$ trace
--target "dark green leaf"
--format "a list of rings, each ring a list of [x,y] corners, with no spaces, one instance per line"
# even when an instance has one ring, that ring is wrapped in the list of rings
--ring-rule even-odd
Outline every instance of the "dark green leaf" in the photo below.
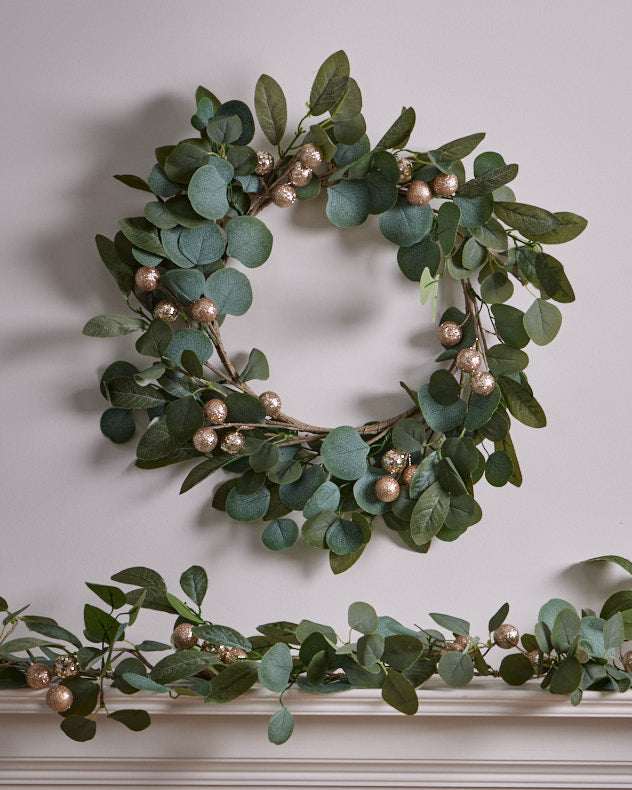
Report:
[[[125,605],[126,601],[126,597],[124,592],[118,588],[110,585],[104,585],[86,582],[86,586],[98,596],[102,600],[114,609],[118,609]],[[79,648],[82,645],[78,644]]]
[[[487,350],[486,355],[490,370],[496,377],[509,375],[517,373],[521,371],[528,365],[529,359],[526,353],[512,346],[504,344],[498,344],[491,347]]]
[[[233,519],[243,522],[252,522],[263,518],[267,512],[270,502],[270,493],[268,489],[263,486],[253,493],[247,494],[242,494],[236,486],[229,493],[226,502],[226,511]]]
[[[315,116],[321,115],[335,106],[343,97],[347,89],[349,74],[349,62],[345,51],[339,50],[328,57],[320,67],[318,71],[311,89],[309,103],[311,114]]]
[[[523,654],[518,653],[505,656],[502,661],[499,669],[500,677],[508,684],[512,686],[520,686],[527,682],[534,675],[534,669],[528,657]]]
[[[149,426],[139,440],[137,447],[137,458],[143,461],[152,461],[167,457],[175,448],[175,442],[165,421],[159,420],[149,425]]]
[[[428,385],[423,385],[418,392],[418,398],[421,411],[424,418],[432,430],[443,433],[460,425],[463,421],[465,417],[467,409],[465,401],[459,399],[448,406],[444,406],[436,402],[431,396],[429,392]]]
[[[418,709],[418,698],[412,683],[404,676],[394,669],[389,669],[382,688],[382,697],[387,704],[399,711],[408,715],[414,715]]]
[[[206,594],[208,586],[208,578],[205,570],[200,566],[195,565],[184,571],[180,578],[180,584],[182,589],[189,598],[199,607],[202,603]]]
[[[460,388],[458,382],[450,372],[443,369],[436,371],[431,375],[428,386],[428,393],[433,400],[440,405],[447,406],[453,404],[458,400],[460,393]]]
[[[258,666],[256,661],[241,661],[228,666],[212,679],[208,697],[209,701],[217,703],[227,703],[242,695],[257,681],[258,673]]]
[[[529,427],[540,428],[546,426],[546,417],[540,405],[530,392],[520,384],[512,379],[505,377],[501,377],[498,382],[508,408],[512,415],[521,422]]]
[[[385,149],[402,148],[407,142],[414,127],[416,119],[415,110],[411,107],[407,108],[403,107],[400,115],[379,141],[376,147]]]
[[[339,555],[345,555],[353,553],[359,550],[364,541],[363,530],[356,522],[345,519],[337,519],[330,527],[326,534],[326,542],[328,547],[335,553]]]
[[[121,259],[114,243],[103,235],[96,235],[95,240],[100,257],[122,293],[127,296],[134,287],[134,268]]]
[[[488,625],[488,629],[490,633],[497,629],[497,628],[504,623],[509,612],[509,604],[505,602],[499,609],[490,619]]]
[[[413,541],[418,545],[423,545],[432,539],[437,533],[445,521],[449,506],[449,496],[444,492],[439,483],[435,482],[424,491],[412,511],[410,528]]]
[[[77,742],[85,742],[91,740],[96,735],[96,722],[79,715],[73,715],[62,720],[60,726],[62,730],[68,737]]]
[[[126,409],[108,408],[102,415],[100,421],[100,428],[102,433],[113,442],[118,443],[124,443],[130,440],[134,436],[136,429],[135,421],[130,411]]]
[[[552,694],[558,694],[563,695],[570,694],[578,688],[581,682],[582,674],[582,667],[575,656],[568,656],[561,661],[554,669],[549,689]]]
[[[441,206],[437,215],[437,241],[442,250],[445,257],[449,256],[454,246],[457,231],[461,217],[461,212],[458,206],[452,202],[445,202]]]
[[[632,575],[632,561],[618,555],[605,555],[592,558],[587,562],[607,561],[618,565],[630,574]]]
[[[119,220],[118,224],[123,234],[132,244],[141,249],[158,256],[164,256],[165,252],[160,242],[157,229],[148,220],[143,217],[133,217]]]
[[[291,547],[296,542],[299,532],[298,526],[294,520],[285,518],[278,518],[268,523],[262,534],[262,540],[264,544],[268,549],[276,551],[282,550]]]
[[[379,217],[379,226],[382,233],[389,241],[402,247],[409,247],[419,242],[429,235],[434,220],[432,210],[429,205],[423,206],[414,206],[403,197],[399,197],[396,204]]]
[[[217,657],[209,653],[202,652],[198,650],[181,650],[169,655],[159,661],[151,671],[149,678],[160,685],[174,682],[181,679],[192,676],[207,668],[217,661]]]
[[[560,220],[552,213],[544,209],[527,204],[515,202],[497,202],[494,208],[495,214],[502,222],[528,237],[531,234],[543,234],[551,230],[560,224]]]
[[[113,407],[128,409],[147,409],[159,406],[166,402],[162,392],[151,386],[140,387],[132,378],[123,377],[114,379],[107,384],[107,391],[109,400]]]
[[[439,150],[446,154],[449,159],[454,160],[459,160],[470,154],[482,141],[485,137],[485,133],[476,133],[455,140],[441,146]]]
[[[240,135],[237,139],[233,141],[236,145],[243,146],[247,145],[253,139],[255,128],[254,123],[254,119],[250,110],[244,102],[237,100],[231,100],[222,104],[215,112],[215,117],[222,117],[231,118],[237,116],[241,123],[242,130]]]
[[[556,244],[568,242],[577,237],[587,227],[587,220],[580,216],[569,212],[555,212],[554,216],[559,220],[559,224],[549,231],[538,234],[525,234],[526,237],[541,244]]]
[[[227,463],[227,459],[218,457],[214,457],[206,459],[193,468],[188,474],[183,482],[179,493],[181,494],[186,492],[205,479],[222,466]]]
[[[287,121],[287,103],[282,89],[278,83],[270,76],[264,74],[259,77],[256,85],[254,99],[255,110],[259,124],[264,134],[271,144],[278,145],[281,141],[285,132]]]
[[[231,219],[226,226],[226,233],[228,241],[227,251],[228,255],[235,258],[248,267],[252,268],[257,267],[264,263],[268,258],[272,249],[273,239],[272,234],[263,222],[255,217],[245,216],[239,216]]]
[[[495,451],[488,457],[485,467],[485,477],[490,484],[497,487],[503,487],[509,480],[513,473],[513,464],[511,459],[508,454],[503,451]]]
[[[496,409],[500,400],[500,389],[496,386],[490,395],[484,396],[471,392],[468,402],[467,413],[464,424],[466,430],[471,431],[481,427],[486,424],[490,420]]]
[[[470,198],[485,195],[492,192],[501,186],[510,182],[515,179],[518,173],[518,165],[513,164],[509,165],[504,165],[496,169],[487,172],[471,180],[460,186],[457,191],[457,195]]]
[[[530,339],[525,329],[523,321],[525,314],[520,310],[509,305],[501,304],[494,304],[491,309],[495,320],[496,327],[503,341],[512,346],[520,349],[527,345]]]
[[[131,709],[121,709],[108,714],[107,718],[112,719],[121,723],[126,727],[134,732],[141,731],[149,727],[151,723],[151,719],[149,715],[145,710]]]

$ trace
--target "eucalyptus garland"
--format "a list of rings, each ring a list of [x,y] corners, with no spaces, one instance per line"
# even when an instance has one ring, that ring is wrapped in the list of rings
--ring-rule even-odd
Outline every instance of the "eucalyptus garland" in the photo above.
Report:
[[[349,637],[341,639],[333,627],[305,619],[298,623],[281,621],[258,626],[257,634],[248,638],[232,628],[206,620],[201,611],[209,581],[203,568],[194,565],[182,574],[179,584],[190,603],[167,591],[165,581],[156,571],[143,567],[128,568],[111,577],[114,582],[134,586],[128,593],[117,585],[86,583],[107,608],[85,604],[83,640],[50,618],[25,614],[27,606],[12,612],[0,596],[0,611],[7,612],[0,630],[0,689],[21,688],[46,689],[46,704],[62,716],[61,730],[77,742],[94,738],[98,712],[137,732],[151,725],[149,712],[132,707],[111,709],[110,686],[130,697],[139,691],[154,692],[174,699],[182,695],[196,696],[210,703],[227,703],[246,693],[257,682],[279,696],[279,707],[269,720],[268,735],[271,742],[280,745],[291,736],[295,723],[283,697],[295,685],[303,691],[324,694],[359,688],[380,689],[385,702],[406,715],[418,711],[418,690],[436,673],[449,686],[461,688],[477,677],[498,677],[511,686],[521,686],[537,676],[541,688],[555,695],[569,695],[572,705],[580,704],[584,690],[627,692],[632,681],[632,650],[623,653],[622,643],[632,639],[632,588],[616,592],[605,601],[599,613],[589,609],[576,610],[572,604],[556,597],[541,606],[533,633],[521,635],[506,619],[510,608],[506,602],[489,620],[487,638],[473,635],[469,621],[437,612],[428,616],[450,635],[431,627],[408,628],[390,616],[378,616],[370,604],[357,601],[348,608]],[[136,644],[129,631],[143,609],[159,610],[176,617],[169,642],[146,640]],[[615,554],[592,559],[616,563],[632,575],[632,562]],[[497,668],[488,663],[487,655],[495,646],[507,652]],[[39,636],[12,636],[20,623]]]
[[[181,492],[189,491],[221,468],[231,476],[214,491],[213,506],[241,522],[267,522],[261,539],[272,551],[291,547],[300,534],[309,545],[328,550],[334,574],[348,569],[362,554],[379,516],[410,550],[426,552],[433,538],[452,542],[482,518],[473,487],[484,476],[492,486],[521,485],[522,477],[510,432],[512,418],[532,427],[543,428],[547,420],[525,374],[528,344],[545,345],[555,338],[563,317],[553,302],[570,303],[575,297],[562,265],[543,246],[570,241],[585,229],[586,220],[570,212],[553,212],[517,201],[510,187],[519,170],[494,151],[477,154],[469,177],[462,161],[485,139],[483,133],[463,137],[425,152],[407,147],[416,113],[408,106],[374,146],[367,137],[360,89],[349,73],[348,57],[341,50],[328,57],[316,74],[305,113],[293,134],[286,135],[287,107],[282,89],[272,77],[263,74],[256,85],[254,105],[259,125],[275,153],[250,148],[256,128],[251,110],[240,100],[221,101],[206,88],[198,87],[192,125],[200,135],[156,149],[156,161],[146,181],[134,175],[115,176],[126,185],[153,194],[141,216],[122,219],[114,240],[97,235],[98,250],[132,314],[96,316],[85,325],[84,334],[110,338],[139,332],[135,350],[151,364],[114,361],[101,376],[101,391],[110,404],[100,420],[103,433],[116,443],[131,440],[144,416],[149,419],[137,444],[137,466],[148,469],[199,459],[183,481]],[[326,192],[326,217],[339,228],[358,226],[375,214],[385,240],[397,246],[397,262],[404,277],[418,285],[422,305],[431,302],[433,317],[439,286],[456,279],[463,294],[463,307],[450,306],[439,319],[437,369],[427,382],[400,382],[412,402],[404,413],[360,426],[321,427],[285,414],[277,392],[255,392],[249,382],[268,380],[269,368],[264,352],[253,347],[243,370],[234,365],[221,334],[226,317],[246,314],[254,296],[245,269],[261,266],[272,252],[272,234],[257,216],[268,204],[289,208],[298,200],[313,200]],[[508,303],[518,283],[534,298],[526,312]],[[301,530],[291,512],[303,513]]]

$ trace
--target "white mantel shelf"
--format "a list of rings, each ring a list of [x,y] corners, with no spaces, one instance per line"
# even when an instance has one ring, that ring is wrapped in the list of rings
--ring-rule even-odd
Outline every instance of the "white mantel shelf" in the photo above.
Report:
[[[288,790],[303,788],[472,788],[501,790],[511,788],[581,788],[632,788],[632,694],[586,693],[580,706],[574,708],[565,697],[555,697],[539,689],[536,682],[512,689],[496,679],[477,680],[464,689],[451,689],[434,680],[419,690],[420,708],[415,717],[405,717],[382,702],[379,690],[355,690],[323,696],[293,689],[283,698],[297,720],[294,735],[285,746],[272,746],[266,739],[267,718],[278,708],[277,695],[258,688],[227,705],[206,704],[198,698],[182,697],[175,701],[142,692],[129,697],[111,689],[105,697],[110,710],[128,707],[147,709],[152,717],[152,726],[144,733],[130,733],[120,725],[99,716],[96,739],[85,744],[74,743],[60,733],[54,715],[45,707],[43,693],[26,690],[0,691],[0,787],[144,788],[282,788]]]
[[[585,692],[581,704],[574,708],[566,696],[555,696],[541,690],[536,680],[512,689],[499,679],[479,679],[466,687],[454,690],[433,679],[418,690],[420,705],[416,716],[481,717],[558,717],[578,719],[591,718],[632,718],[632,692],[624,694],[595,692]],[[146,709],[153,717],[163,716],[178,717],[203,716],[207,717],[258,716],[269,717],[278,707],[278,695],[260,687],[225,705],[205,704],[201,698],[185,696],[173,700],[164,695],[140,691],[130,697],[110,688],[106,693],[106,704],[112,710],[129,707]],[[403,716],[382,701],[380,690],[359,689],[327,694],[308,693],[295,688],[284,694],[284,701],[295,717],[310,716],[341,717],[348,716]],[[21,689],[0,691],[0,717],[16,714],[53,714],[44,703],[45,693]]]

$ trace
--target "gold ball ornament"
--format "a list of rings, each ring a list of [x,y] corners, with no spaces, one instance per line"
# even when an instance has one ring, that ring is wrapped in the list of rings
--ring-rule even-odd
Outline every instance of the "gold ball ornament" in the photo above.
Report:
[[[257,151],[257,165],[255,169],[256,174],[261,176],[269,174],[274,168],[275,161],[273,155],[266,151]]]
[[[419,465],[413,464],[409,464],[404,470],[402,474],[401,480],[405,485],[410,486],[416,471]]]
[[[290,184],[281,184],[274,188],[271,194],[272,200],[277,207],[285,208],[293,205],[297,198],[295,188]]]
[[[406,196],[410,204],[417,206],[423,206],[430,202],[433,196],[432,191],[428,183],[422,180],[415,180],[409,184]]]
[[[277,393],[270,391],[266,391],[259,396],[259,399],[265,408],[267,416],[274,418],[278,416],[281,412],[282,406],[282,402],[280,397]]]
[[[288,172],[288,179],[290,183],[296,187],[301,187],[306,185],[310,182],[312,175],[312,169],[299,161],[298,161],[293,164]]]
[[[459,652],[462,652],[466,650],[470,643],[470,639],[468,637],[457,635],[452,643]]]
[[[629,673],[632,673],[632,650],[625,652],[622,658],[622,662],[624,670]]]
[[[205,652],[209,652],[216,653],[219,646],[209,641],[205,640],[201,646],[201,650]]]
[[[72,706],[73,700],[73,694],[69,688],[63,685],[57,685],[49,688],[49,689],[46,695],[46,705],[52,710],[59,713],[67,711]]]
[[[400,184],[404,184],[410,182],[413,176],[413,167],[412,163],[409,159],[402,157],[398,157],[397,160],[400,175],[399,182]]]
[[[449,347],[457,345],[462,340],[462,330],[460,325],[452,321],[445,321],[439,325],[437,332],[437,337],[442,345]]]
[[[510,624],[503,624],[493,631],[493,639],[497,646],[503,649],[510,649],[518,645],[520,637],[518,629],[514,626]]]
[[[537,670],[539,664],[539,660],[540,654],[539,650],[536,649],[529,652],[527,656],[533,667]],[[550,655],[546,653],[542,653],[542,662],[543,666],[547,665],[550,661]]]
[[[221,441],[221,450],[230,455],[239,455],[245,449],[246,441],[242,433],[238,431],[231,431],[224,435]]]
[[[196,430],[192,438],[192,441],[195,449],[202,453],[211,453],[218,443],[218,437],[216,432],[213,428],[205,426]]]
[[[476,372],[482,363],[482,358],[478,351],[474,348],[466,348],[459,351],[456,358],[456,365],[459,370],[470,373]]]
[[[177,320],[179,311],[177,305],[168,300],[160,300],[155,306],[153,310],[153,314],[155,318],[158,318],[168,323],[172,323]]]
[[[64,655],[66,656],[60,656],[55,659],[53,667],[54,674],[63,679],[75,676],[79,673],[80,667],[75,656]]]
[[[240,659],[247,658],[248,654],[243,649],[227,647],[221,644],[218,648],[218,656],[223,664],[231,664],[235,663]]]
[[[383,502],[392,502],[396,500],[400,492],[400,487],[398,482],[392,476],[383,476],[376,481],[374,489],[377,499]]]
[[[191,304],[189,308],[190,315],[196,322],[201,324],[203,323],[207,324],[212,322],[216,319],[218,312],[215,302],[207,298],[201,298]]]
[[[52,671],[44,664],[38,662],[30,665],[27,669],[25,676],[26,683],[30,688],[38,690],[46,687],[50,684],[52,677]]]
[[[200,672],[196,673],[196,677],[200,677],[207,680],[212,680],[217,673],[211,668],[207,668],[200,671]]]
[[[219,425],[225,422],[228,414],[228,410],[224,401],[218,398],[212,398],[204,404],[203,409],[204,418],[208,422],[214,425]]]
[[[190,649],[197,645],[197,639],[193,633],[193,625],[189,623],[181,623],[176,626],[172,634],[172,640],[175,647],[179,649]]]
[[[432,186],[435,195],[442,197],[448,197],[454,195],[458,187],[458,179],[456,175],[440,173],[433,179]]]
[[[134,278],[137,286],[140,290],[147,292],[152,292],[158,287],[160,280],[160,275],[158,271],[155,267],[146,266],[142,266],[136,270]]]
[[[469,383],[471,391],[476,394],[482,396],[487,396],[492,393],[496,385],[494,376],[490,373],[486,371],[476,371],[472,376]]]
[[[387,450],[382,457],[381,464],[384,469],[390,474],[396,474],[403,470],[408,458],[407,454],[401,452],[395,449]]]
[[[323,159],[322,150],[312,143],[307,143],[302,145],[297,154],[297,159],[305,166],[313,169],[322,163]]]

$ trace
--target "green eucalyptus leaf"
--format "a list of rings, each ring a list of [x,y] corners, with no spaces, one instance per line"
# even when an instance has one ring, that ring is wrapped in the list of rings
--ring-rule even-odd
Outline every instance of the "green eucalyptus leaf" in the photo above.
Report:
[[[330,432],[322,443],[321,453],[325,467],[335,476],[344,480],[356,480],[366,471],[366,459],[370,448],[360,436],[356,429],[350,426],[341,426]]]
[[[272,234],[263,222],[255,217],[245,216],[239,216],[231,219],[226,226],[226,233],[228,241],[227,251],[228,255],[235,258],[248,267],[252,268],[257,267],[264,263],[268,258],[272,249],[273,239]]]
[[[298,526],[294,520],[285,518],[277,518],[268,523],[262,534],[262,541],[267,548],[274,551],[279,551],[293,546],[298,538],[299,532]]]
[[[529,427],[540,428],[546,426],[546,417],[539,403],[527,389],[517,382],[512,379],[503,376],[498,381],[504,398],[508,408],[512,415],[521,422]]]
[[[368,216],[370,209],[370,193],[366,182],[357,180],[344,180],[327,189],[327,200],[326,213],[331,223],[339,227],[352,227],[362,224]]]
[[[133,417],[131,413],[128,409],[113,408],[108,408],[103,413],[100,420],[100,430],[105,436],[115,443],[124,443],[130,440],[134,435],[136,431],[136,425]]]
[[[282,88],[271,76],[264,74],[259,77],[255,90],[254,103],[256,115],[263,133],[272,145],[278,145],[282,140],[287,124],[287,104]]]
[[[312,116],[318,116],[333,108],[344,97],[348,84],[350,67],[347,55],[343,50],[339,50],[328,57],[320,67],[317,73],[310,92],[309,106]]]
[[[447,685],[456,688],[467,686],[474,676],[473,666],[471,657],[467,654],[456,652],[448,652],[443,655],[439,661],[437,668],[438,673]]]
[[[90,319],[85,325],[83,329],[83,334],[92,337],[118,337],[126,335],[144,328],[146,325],[144,319],[115,314],[103,314]]]
[[[285,690],[288,684],[293,665],[292,656],[289,648],[286,643],[278,642],[271,647],[265,654],[259,663],[258,674],[259,682],[270,691],[281,692]]]
[[[406,144],[414,127],[416,119],[416,114],[412,107],[407,108],[403,107],[400,115],[379,141],[376,147],[386,149],[401,148]]]
[[[418,545],[423,545],[432,539],[437,533],[445,521],[449,506],[449,495],[444,492],[439,483],[435,482],[428,487],[421,495],[412,512],[410,529],[413,541]]]
[[[205,296],[215,302],[219,313],[239,316],[244,314],[251,306],[253,297],[250,283],[248,279],[243,273],[231,268],[225,268],[215,272],[208,277],[204,291]]]
[[[505,656],[500,664],[499,671],[500,676],[508,685],[515,686],[520,686],[527,682],[534,674],[534,669],[528,657],[523,654],[518,653]]]
[[[569,212],[555,212],[554,215],[559,221],[557,225],[547,232],[526,234],[526,237],[541,244],[554,244],[565,243],[572,240],[582,233],[587,225],[587,220],[580,216]]]
[[[552,230],[560,224],[560,220],[552,213],[544,209],[528,204],[516,202],[497,202],[494,207],[494,211],[497,217],[508,226],[513,228],[527,237],[531,234],[542,234]]]
[[[270,742],[276,745],[280,745],[286,742],[292,735],[294,727],[294,720],[290,711],[284,705],[271,716],[268,726],[268,738]]]
[[[396,204],[390,209],[382,214],[379,219],[379,226],[382,233],[389,241],[402,247],[409,247],[416,244],[429,235],[434,220],[432,210],[429,205],[423,206],[414,206],[403,197],[399,197]]]
[[[191,178],[188,190],[188,196],[193,208],[200,216],[213,220],[223,218],[228,211],[227,187],[234,175],[234,167],[225,160],[213,158],[209,163],[197,169]]]
[[[382,687],[382,697],[387,704],[399,711],[407,715],[414,715],[418,709],[418,698],[412,683],[403,675],[399,672],[393,669],[388,669],[386,678]]]

